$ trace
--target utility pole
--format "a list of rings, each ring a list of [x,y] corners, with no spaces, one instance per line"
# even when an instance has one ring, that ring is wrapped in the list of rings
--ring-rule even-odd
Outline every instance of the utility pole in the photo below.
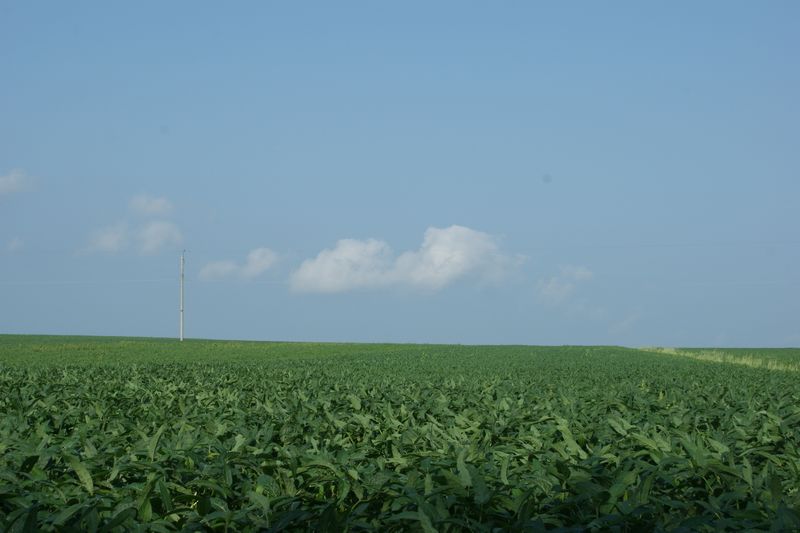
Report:
[[[185,250],[183,250],[180,260],[180,327],[179,340],[182,342],[184,339],[184,276],[185,254]]]

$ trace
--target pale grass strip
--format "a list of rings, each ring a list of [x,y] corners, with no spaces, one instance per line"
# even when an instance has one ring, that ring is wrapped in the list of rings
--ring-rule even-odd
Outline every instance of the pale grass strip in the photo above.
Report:
[[[758,356],[752,354],[736,355],[719,350],[704,350],[697,352],[691,352],[674,348],[658,347],[644,347],[639,349],[646,352],[674,355],[705,361],[734,364],[771,370],[800,372],[800,363],[784,362]]]

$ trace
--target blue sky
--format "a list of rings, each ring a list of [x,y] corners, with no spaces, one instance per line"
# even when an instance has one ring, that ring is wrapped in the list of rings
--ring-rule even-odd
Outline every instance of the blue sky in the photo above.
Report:
[[[609,3],[569,2],[236,3],[184,2],[1,2],[0,7],[0,290],[0,332],[167,336],[177,335],[178,257],[187,248],[186,326],[189,337],[294,340],[558,344],[800,346],[800,242],[796,212],[800,197],[798,7],[796,2]]]

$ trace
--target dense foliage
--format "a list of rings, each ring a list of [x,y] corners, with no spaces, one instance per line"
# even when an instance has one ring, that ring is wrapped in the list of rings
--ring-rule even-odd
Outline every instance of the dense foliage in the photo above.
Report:
[[[505,347],[187,342],[149,340],[0,336],[0,531],[213,530],[313,530],[530,531],[561,528],[565,530],[800,530],[800,381],[797,374],[610,347]]]

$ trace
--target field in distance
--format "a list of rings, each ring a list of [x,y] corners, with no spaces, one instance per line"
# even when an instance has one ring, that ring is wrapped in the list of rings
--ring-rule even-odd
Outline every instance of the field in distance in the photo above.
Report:
[[[650,530],[800,530],[800,381],[793,366],[800,365],[800,350],[639,350],[616,347],[561,347],[286,343],[0,335],[0,531],[217,530],[421,531]]]

